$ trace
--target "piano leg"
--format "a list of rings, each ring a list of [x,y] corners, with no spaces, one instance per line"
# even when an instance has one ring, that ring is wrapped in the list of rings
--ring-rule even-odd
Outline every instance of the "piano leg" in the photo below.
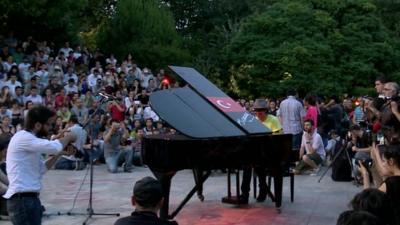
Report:
[[[164,202],[162,207],[160,210],[160,218],[165,219],[171,219],[173,218],[169,218],[169,199],[171,183],[171,180],[175,173],[161,173],[153,171],[153,173],[160,182],[162,186],[164,193]]]
[[[197,195],[200,201],[204,201],[203,188],[203,183],[201,181],[203,174],[203,170],[197,169],[193,169],[193,173],[195,181],[196,187],[197,185]]]
[[[173,213],[167,218],[172,219],[180,212],[180,211],[184,206],[191,198],[197,191],[199,186],[201,185],[202,186],[206,179],[210,176],[211,172],[212,171],[207,171],[206,174],[202,175],[199,181],[200,181],[200,183],[195,185],[192,189],[184,199]]]
[[[282,189],[283,179],[283,175],[282,171],[276,171],[278,172],[274,173],[274,187],[275,201],[275,205],[278,212],[279,213],[281,212],[282,196]]]

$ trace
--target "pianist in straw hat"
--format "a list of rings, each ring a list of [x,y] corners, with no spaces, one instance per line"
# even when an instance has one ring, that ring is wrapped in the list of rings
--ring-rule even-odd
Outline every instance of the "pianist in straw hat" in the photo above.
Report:
[[[274,133],[279,133],[282,131],[282,127],[278,118],[272,115],[268,114],[267,113],[268,109],[268,105],[265,99],[256,99],[253,106],[253,109],[258,120],[259,120]]]
[[[268,109],[268,105],[265,99],[256,99],[253,106],[254,111],[257,119],[262,123],[274,133],[281,133],[282,129],[280,122],[277,117],[273,116],[274,115],[267,114]],[[255,167],[255,173],[257,174],[259,181],[259,194],[257,197],[257,202],[262,202],[266,200],[267,192],[268,189],[266,181],[266,173],[264,168],[260,167]],[[240,200],[242,204],[247,204],[249,195],[250,188],[251,174],[251,168],[245,168],[243,173],[242,186],[241,184],[242,195],[240,196]]]

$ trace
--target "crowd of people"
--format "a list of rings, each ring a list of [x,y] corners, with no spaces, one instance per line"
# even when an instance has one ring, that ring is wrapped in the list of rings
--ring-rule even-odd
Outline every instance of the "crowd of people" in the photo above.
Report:
[[[20,41],[11,34],[0,40],[0,136],[14,138],[14,134],[24,132],[31,110],[43,106],[56,116],[54,121],[41,121],[42,125],[47,127],[46,137],[52,140],[60,140],[69,139],[77,153],[73,154],[56,151],[41,152],[56,155],[51,165],[58,169],[76,170],[83,169],[88,162],[105,163],[110,173],[117,173],[120,167],[123,172],[131,172],[134,165],[143,166],[141,155],[142,138],[147,135],[175,133],[174,129],[168,127],[149,106],[149,96],[156,91],[180,86],[179,82],[172,79],[163,68],[155,70],[137,65],[131,53],[122,60],[117,59],[111,54],[106,56],[99,50],[91,51],[87,48],[76,44],[73,49],[67,41],[59,50],[45,41],[36,41],[32,36]],[[399,87],[397,83],[387,81],[384,76],[379,76],[375,82],[377,97],[330,96],[326,97],[311,93],[300,99],[295,90],[288,90],[286,97],[279,99],[264,98],[253,100],[239,99],[238,103],[254,115],[274,133],[293,134],[293,150],[299,150],[298,163],[292,171],[297,174],[309,173],[315,176],[323,164],[327,163],[343,152],[347,152],[351,162],[348,173],[340,173],[340,179],[352,179],[368,188],[353,200],[353,210],[341,215],[337,224],[353,224],[346,222],[354,218],[374,217],[383,224],[400,224],[399,198],[400,134]],[[0,195],[7,193],[9,183],[5,167],[7,151],[4,144],[0,143],[1,152],[0,185]],[[370,196],[384,196],[390,207],[370,210],[361,201],[368,201]],[[266,197],[265,174],[257,170],[260,181],[260,193],[257,200],[262,202]],[[245,203],[248,198],[249,184],[241,184]],[[390,214],[377,213],[383,210],[394,212]],[[379,190],[370,189],[372,182]],[[32,124],[30,130],[40,130]],[[13,193],[9,193],[5,196],[11,198]],[[158,205],[160,199],[153,204]]]

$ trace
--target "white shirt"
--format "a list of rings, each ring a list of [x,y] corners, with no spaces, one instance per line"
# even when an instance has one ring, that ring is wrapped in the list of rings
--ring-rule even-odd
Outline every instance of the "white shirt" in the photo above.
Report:
[[[43,104],[43,100],[41,96],[39,95],[34,96],[30,95],[26,97],[24,101],[25,101],[25,103],[28,101],[32,101],[33,104],[38,104],[36,105]]]
[[[4,86],[8,86],[10,90],[10,93],[14,99],[16,97],[15,90],[15,89],[17,86],[22,87],[22,85],[19,81],[15,81],[13,84],[11,80],[7,80],[9,81],[4,82],[3,88]]]
[[[62,151],[63,147],[60,141],[56,140],[52,141],[36,137],[35,135],[25,130],[21,130],[14,135],[11,140],[7,149],[6,168],[9,180],[9,186],[4,198],[8,199],[16,193],[27,192],[40,192],[42,186],[41,181],[43,174],[47,171],[44,160],[41,155],[42,153],[51,154],[57,154],[58,152]]]
[[[324,160],[326,155],[323,142],[321,137],[315,130],[314,133],[312,135],[312,139],[310,142],[311,146],[320,157]],[[304,130],[302,137],[302,141],[301,146],[306,149],[307,155],[310,151],[309,146],[305,143],[309,141],[306,138],[306,133]]]
[[[67,129],[78,138],[76,140],[76,141],[72,143],[77,149],[83,153],[84,152],[83,147],[86,142],[87,137],[87,133],[79,124],[75,124],[71,127]],[[62,157],[71,160],[81,160],[76,158],[75,157],[74,155],[68,156],[63,155]]]
[[[92,87],[96,85],[98,79],[102,79],[102,76],[100,74],[96,75],[92,73],[93,74],[90,74],[87,78],[88,83],[90,87]]]

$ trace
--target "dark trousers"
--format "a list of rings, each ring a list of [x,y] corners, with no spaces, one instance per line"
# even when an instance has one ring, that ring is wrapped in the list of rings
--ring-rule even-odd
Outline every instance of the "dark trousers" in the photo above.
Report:
[[[248,196],[250,191],[250,186],[252,175],[252,168],[250,167],[245,167],[243,170],[243,174],[241,188],[242,194]],[[259,182],[260,193],[268,191],[267,190],[267,185],[266,178],[267,174],[265,168],[259,167],[255,167],[254,170],[257,175]]]
[[[42,209],[40,199],[37,197],[12,197],[7,200],[7,208],[10,218],[11,222],[15,225],[41,225],[42,213]]]
[[[302,133],[294,134],[292,137],[292,149],[295,150],[299,150],[301,146],[302,136],[303,133],[301,132]]]

